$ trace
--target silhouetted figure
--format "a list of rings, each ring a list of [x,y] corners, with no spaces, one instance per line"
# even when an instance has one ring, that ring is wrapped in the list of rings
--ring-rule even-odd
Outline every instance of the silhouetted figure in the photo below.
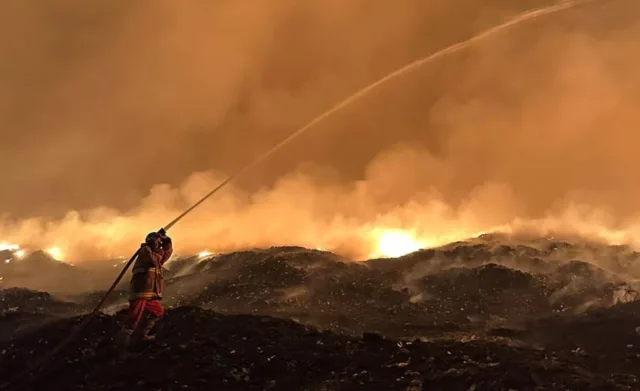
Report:
[[[133,334],[146,341],[151,341],[156,338],[148,334],[165,312],[161,304],[164,281],[162,272],[164,263],[170,258],[173,252],[172,240],[166,234],[162,228],[159,232],[153,232],[148,234],[138,253],[133,267],[130,285],[129,302],[129,307],[127,318],[118,338],[118,349],[121,355],[127,354]]]

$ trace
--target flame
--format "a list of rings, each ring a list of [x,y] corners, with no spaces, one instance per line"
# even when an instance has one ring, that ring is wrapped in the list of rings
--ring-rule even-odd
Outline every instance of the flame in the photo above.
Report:
[[[430,246],[429,242],[423,239],[418,239],[415,234],[410,231],[397,229],[381,229],[372,231],[372,235],[376,241],[376,246],[375,253],[371,256],[381,256],[391,258],[396,258],[419,250]]]
[[[15,251],[20,249],[20,246],[16,244],[10,244],[6,242],[0,242],[0,251]]]
[[[203,251],[198,254],[198,258],[201,259],[208,257],[214,254],[212,253],[207,251]]]
[[[63,255],[61,249],[57,247],[53,247],[46,250],[46,252],[53,258],[57,261],[59,261],[61,262],[63,258]]]
[[[203,234],[198,236],[198,232],[208,232],[201,222],[186,228],[187,232],[194,233],[175,242],[181,254],[194,254],[198,259],[203,260],[216,254],[250,248],[289,244],[325,251],[336,252],[354,259],[363,260],[367,258],[396,258],[424,248],[432,248],[457,241],[476,237],[484,233],[498,232],[507,234],[526,233],[543,236],[568,233],[591,239],[600,239],[609,244],[627,244],[640,247],[640,219],[627,222],[618,226],[612,224],[607,217],[588,207],[567,208],[560,214],[537,219],[507,219],[485,224],[473,218],[474,214],[456,213],[444,206],[411,204],[398,210],[379,215],[369,221],[363,220],[336,219],[327,225],[304,227],[316,222],[303,220],[295,230],[289,230],[290,236],[280,241],[268,236],[261,229],[249,230],[239,230],[227,237],[220,233],[222,243],[219,247],[202,249],[203,243],[211,239]],[[55,260],[67,263],[88,260],[110,259],[112,252],[126,250],[138,245],[139,235],[121,233],[129,239],[121,241],[109,236],[109,220],[94,227],[90,234],[91,241],[81,240],[77,230],[55,232],[45,237],[24,235],[19,239],[15,236],[4,236],[0,243],[0,250],[10,251],[14,262],[26,256],[35,249],[44,249]],[[28,248],[24,250],[17,243],[27,243]],[[119,257],[118,262],[126,263],[126,258]],[[241,240],[235,241],[241,235],[247,235]],[[88,241],[96,247],[85,246]]]

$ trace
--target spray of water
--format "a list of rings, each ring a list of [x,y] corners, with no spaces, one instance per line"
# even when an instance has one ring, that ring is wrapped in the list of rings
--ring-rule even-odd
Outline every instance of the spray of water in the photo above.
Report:
[[[167,231],[174,225],[206,200],[240,175],[261,163],[290,142],[322,121],[370,93],[382,85],[392,80],[410,73],[429,63],[447,55],[453,54],[478,42],[489,38],[509,28],[534,19],[556,13],[599,0],[566,0],[554,5],[524,13],[502,24],[495,26],[465,40],[445,48],[426,57],[421,58],[398,69],[356,92],[328,110],[321,114],[249,163],[222,182],[215,188],[192,206],[164,227]]]

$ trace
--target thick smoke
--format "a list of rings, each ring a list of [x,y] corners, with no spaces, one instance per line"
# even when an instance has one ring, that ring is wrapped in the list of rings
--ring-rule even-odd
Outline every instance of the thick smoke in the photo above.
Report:
[[[166,224],[236,168],[348,94],[405,63],[545,2],[526,1],[514,8],[510,1],[407,2],[401,7],[364,1],[257,1],[248,5],[233,1],[126,3],[35,0],[2,4],[1,20],[0,125],[4,147],[0,162],[6,168],[0,202],[7,214],[0,229],[0,238],[34,248],[57,246],[72,260],[130,255],[146,232]],[[309,132],[237,184],[228,188],[186,218],[172,231],[181,252],[286,244],[332,249],[359,259],[375,252],[380,233],[388,229],[409,230],[426,247],[492,230],[566,231],[623,242],[632,240],[636,225],[636,204],[640,191],[633,168],[640,162],[635,150],[640,118],[635,107],[640,76],[636,44],[640,31],[634,19],[640,5],[629,0],[605,1],[526,24],[454,56],[442,60],[385,87]]]

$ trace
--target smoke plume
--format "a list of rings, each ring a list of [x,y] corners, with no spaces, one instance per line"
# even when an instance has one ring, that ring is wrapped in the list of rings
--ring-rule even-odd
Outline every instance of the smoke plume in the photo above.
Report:
[[[505,20],[525,10],[550,4],[545,1],[441,1],[373,4],[365,0],[308,2],[290,0],[241,2],[174,2],[46,1],[26,0],[0,4],[0,131],[3,146],[0,163],[5,168],[0,203],[3,207],[0,240],[33,248],[58,247],[69,261],[129,255],[148,231],[162,227],[240,166],[349,94],[402,65]],[[564,231],[632,244],[638,221],[636,204],[640,191],[634,168],[640,164],[637,103],[640,79],[637,45],[640,29],[633,16],[640,10],[640,3],[623,0],[606,0],[521,25],[490,40],[436,62],[381,89],[324,122],[188,216],[172,232],[179,252],[220,251],[238,248],[290,244],[334,250],[358,259],[377,253],[383,236],[394,230],[409,232],[419,246],[431,246],[493,230]]]

